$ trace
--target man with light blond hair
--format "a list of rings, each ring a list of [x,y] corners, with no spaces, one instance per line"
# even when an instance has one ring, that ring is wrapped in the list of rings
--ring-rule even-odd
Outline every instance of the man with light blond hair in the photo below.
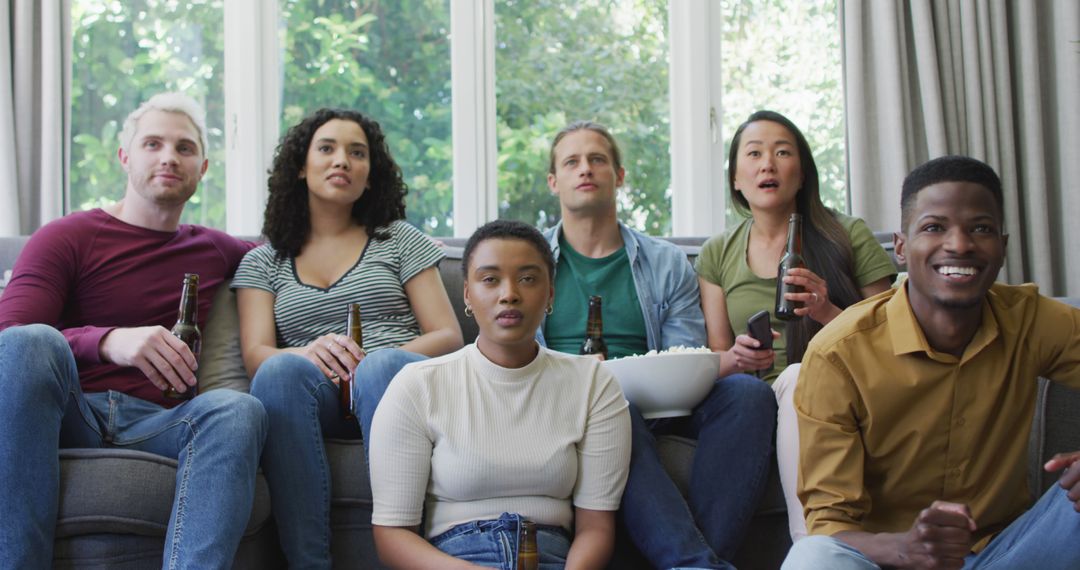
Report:
[[[6,433],[0,444],[0,509],[6,521],[0,526],[0,559],[7,568],[50,568],[60,500],[59,448],[111,448],[140,450],[178,460],[175,491],[161,566],[169,568],[229,568],[252,509],[256,471],[266,432],[266,415],[260,403],[247,394],[228,390],[211,391],[186,400],[167,397],[164,390],[185,394],[195,389],[199,356],[169,331],[176,319],[184,273],[199,273],[199,324],[204,326],[214,291],[228,280],[250,245],[217,230],[180,223],[180,216],[207,168],[205,114],[200,105],[184,94],[157,94],[128,116],[121,132],[118,159],[128,178],[123,198],[113,206],[70,214],[41,228],[28,240],[0,302],[0,422]]]

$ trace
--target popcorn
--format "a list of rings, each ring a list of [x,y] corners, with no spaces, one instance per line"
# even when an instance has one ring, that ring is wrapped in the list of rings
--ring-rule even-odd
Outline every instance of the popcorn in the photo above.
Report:
[[[643,355],[634,355],[630,357],[647,356],[651,356],[660,354],[677,353],[710,353],[713,351],[709,348],[704,346],[698,347],[687,347],[679,344],[678,346],[674,346],[662,351],[650,350]]]

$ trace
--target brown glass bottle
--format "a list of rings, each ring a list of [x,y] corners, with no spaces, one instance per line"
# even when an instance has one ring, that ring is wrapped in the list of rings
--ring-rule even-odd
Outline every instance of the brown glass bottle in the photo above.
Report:
[[[792,213],[789,221],[787,247],[778,267],[774,317],[786,321],[801,318],[793,311],[803,307],[804,303],[787,299],[785,295],[789,293],[801,293],[805,290],[802,286],[785,283],[784,278],[792,268],[805,268],[806,264],[802,254],[802,235],[801,230],[802,222],[801,215],[797,213]]]
[[[526,520],[522,520],[520,524],[520,536],[518,550],[517,564],[516,566],[517,570],[537,570],[539,566],[539,557],[536,532],[536,523]]]
[[[171,328],[171,333],[185,343],[198,360],[201,350],[201,333],[197,324],[199,274],[186,273],[184,277],[180,304],[176,324]],[[181,393],[171,386],[163,390],[164,397],[173,399],[188,400],[194,398],[198,392],[197,385],[188,387],[186,391]]]
[[[353,394],[352,390],[355,371],[346,377],[339,379],[339,393],[341,406],[343,415],[346,420],[355,420],[355,415],[353,409]],[[351,302],[348,306],[347,329],[348,336],[362,349],[363,345],[360,311],[360,304]]]
[[[603,338],[602,303],[602,297],[594,295],[589,297],[586,336],[578,353],[583,355],[602,354],[605,359],[608,357],[608,349]]]

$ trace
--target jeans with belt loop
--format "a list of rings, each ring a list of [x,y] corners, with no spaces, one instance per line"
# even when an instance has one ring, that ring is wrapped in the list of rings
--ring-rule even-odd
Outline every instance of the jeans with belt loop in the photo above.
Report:
[[[140,450],[177,460],[176,481],[161,568],[176,569],[226,568],[231,566],[252,510],[258,463],[268,428],[264,407],[250,395],[231,390],[212,390],[170,409],[115,391],[83,393],[75,359],[64,336],[58,331],[41,323],[8,328],[0,333],[0,426],[5,430],[0,442],[0,511],[5,518],[0,527],[0,566],[11,568],[51,569],[59,504],[61,500],[59,450],[63,448],[116,448]]]
[[[503,513],[498,519],[474,521],[458,525],[430,540],[432,544],[444,553],[477,565],[505,570],[516,570],[521,523],[524,519],[519,514]],[[558,526],[537,525],[537,543],[541,570],[556,570],[564,568],[571,541],[568,531]]]

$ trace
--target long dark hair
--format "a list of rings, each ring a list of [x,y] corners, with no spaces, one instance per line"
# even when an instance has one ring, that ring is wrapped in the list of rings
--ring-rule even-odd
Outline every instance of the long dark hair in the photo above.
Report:
[[[826,280],[830,301],[842,310],[863,298],[854,278],[853,247],[847,232],[837,219],[837,213],[826,207],[821,201],[817,168],[808,144],[800,130],[787,117],[772,111],[762,110],[752,114],[737,129],[731,143],[728,159],[728,174],[729,192],[738,212],[746,217],[751,215],[749,203],[743,195],[734,188],[741,135],[747,126],[757,121],[769,121],[781,125],[795,137],[804,180],[795,198],[797,212],[803,216],[803,254],[809,269]],[[786,351],[788,364],[800,362],[811,339],[823,326],[811,318],[802,318],[786,326]]]
[[[389,150],[379,123],[356,111],[324,108],[316,111],[288,130],[277,147],[268,183],[269,193],[262,232],[281,259],[298,256],[310,235],[311,227],[307,182],[300,177],[313,136],[318,128],[333,119],[352,121],[362,128],[368,140],[370,162],[369,187],[351,207],[352,218],[365,229],[370,239],[387,239],[390,235],[383,230],[390,222],[405,218],[404,198],[408,190],[401,173]]]

